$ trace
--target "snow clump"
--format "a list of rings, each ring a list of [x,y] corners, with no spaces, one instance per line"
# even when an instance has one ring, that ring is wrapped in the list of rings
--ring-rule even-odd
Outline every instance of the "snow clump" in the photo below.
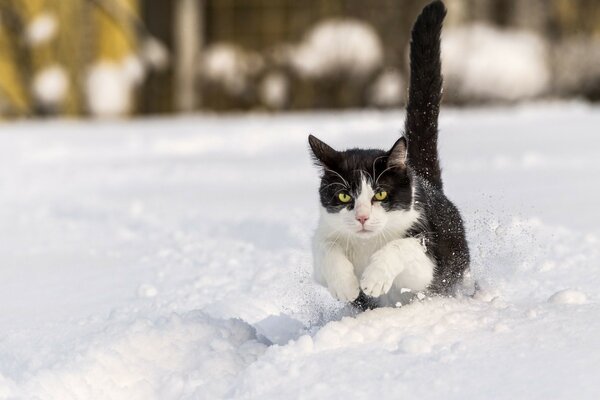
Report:
[[[371,104],[381,107],[388,107],[397,106],[403,103],[406,89],[405,82],[399,70],[390,70],[382,73],[373,84],[370,89],[370,100]]]
[[[111,117],[123,115],[129,111],[131,107],[131,102],[130,85],[126,75],[118,63],[105,61],[97,64],[92,67],[89,73],[87,81],[87,87],[88,103],[90,111],[93,115],[104,117]]]
[[[582,292],[572,289],[566,289],[553,294],[547,301],[554,304],[585,304],[587,300],[586,295]]]
[[[264,104],[273,109],[280,109],[284,107],[289,97],[289,82],[286,76],[280,72],[271,72],[263,80],[260,89],[260,97]]]
[[[55,16],[53,14],[45,12],[38,15],[29,23],[26,29],[26,40],[31,46],[35,46],[43,44],[53,39],[56,34],[58,26]]]
[[[53,65],[43,69],[35,75],[33,83],[33,92],[35,97],[44,105],[55,105],[63,101],[67,93],[69,86],[69,81],[65,69],[58,65]]]
[[[240,95],[248,88],[251,78],[257,74],[264,66],[264,62],[261,56],[257,53],[245,50],[238,46],[226,43],[219,43],[208,47],[203,53],[200,62],[200,73],[205,82],[221,84],[227,92],[232,95]]]
[[[328,78],[344,72],[355,78],[363,78],[368,76],[381,66],[383,61],[383,47],[377,34],[371,26],[361,21],[346,19],[331,19],[319,23],[307,34],[302,42],[287,51],[290,64],[294,70],[298,72],[300,76],[310,79]]]
[[[513,30],[502,30],[483,24],[474,24],[445,31],[442,44],[443,72],[447,82],[446,97],[462,101],[513,101],[542,96],[548,92],[551,78],[548,49],[544,40],[538,35],[530,32]]]

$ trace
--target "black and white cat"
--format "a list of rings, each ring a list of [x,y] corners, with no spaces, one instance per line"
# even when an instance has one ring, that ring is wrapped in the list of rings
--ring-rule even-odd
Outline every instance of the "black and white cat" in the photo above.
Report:
[[[394,304],[404,298],[406,292],[423,292],[432,294],[451,295],[467,270],[469,263],[469,253],[460,213],[444,194],[437,150],[438,119],[442,90],[440,50],[440,36],[446,9],[442,1],[435,1],[423,9],[412,30],[410,63],[411,75],[404,137],[400,138],[389,151],[356,149],[337,151],[313,136],[309,136],[309,142],[315,161],[322,169],[320,189],[321,215],[313,241],[314,278],[340,300],[350,302],[362,309]]]

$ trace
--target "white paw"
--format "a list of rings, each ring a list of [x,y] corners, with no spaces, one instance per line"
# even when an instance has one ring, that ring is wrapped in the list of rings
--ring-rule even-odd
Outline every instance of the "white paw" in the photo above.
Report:
[[[395,276],[385,263],[372,262],[365,270],[362,275],[360,283],[360,287],[365,294],[372,297],[378,297],[388,292],[393,284]]]
[[[336,277],[328,286],[330,293],[336,298],[341,301],[346,302],[350,302],[355,300],[359,295],[359,284],[357,278],[352,274],[345,274]]]

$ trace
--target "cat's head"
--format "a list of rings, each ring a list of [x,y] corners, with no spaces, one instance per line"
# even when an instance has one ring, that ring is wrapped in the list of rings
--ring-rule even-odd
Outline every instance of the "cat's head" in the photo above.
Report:
[[[319,192],[325,222],[336,232],[358,238],[369,238],[394,232],[400,229],[407,229],[406,222],[408,215],[413,211],[412,206],[413,200],[412,175],[406,164],[407,144],[404,138],[399,139],[389,151],[354,149],[343,151],[337,151],[310,134],[309,142],[315,162],[322,170],[321,182]]]

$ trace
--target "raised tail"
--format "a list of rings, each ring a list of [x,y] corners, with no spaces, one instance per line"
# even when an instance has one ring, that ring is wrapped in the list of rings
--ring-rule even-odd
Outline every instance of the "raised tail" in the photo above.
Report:
[[[413,27],[410,48],[410,84],[405,127],[405,134],[408,144],[407,161],[418,175],[426,179],[435,187],[442,188],[441,170],[439,164],[437,146],[439,109],[442,96],[442,88],[443,80],[441,72],[440,37],[443,23],[446,13],[446,8],[442,1],[434,1],[425,7]]]

